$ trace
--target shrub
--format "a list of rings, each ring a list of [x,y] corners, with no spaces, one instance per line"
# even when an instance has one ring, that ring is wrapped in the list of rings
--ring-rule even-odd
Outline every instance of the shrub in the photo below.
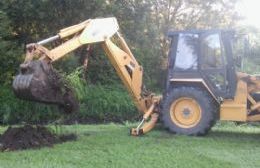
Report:
[[[26,101],[16,98],[11,89],[9,86],[1,86],[0,89],[1,90],[0,95],[0,123],[7,124],[12,124],[26,122],[38,122],[36,123],[42,122],[46,122],[49,120],[54,120],[58,118],[60,114],[59,113],[57,107],[49,105],[47,107],[47,105],[31,102]]]
[[[90,118],[99,120],[104,121],[114,121],[133,120],[139,116],[138,112],[133,103],[125,88],[121,84],[105,85],[87,85],[87,82],[80,77],[82,73],[82,68],[77,68],[74,72],[67,76],[67,79],[72,87],[73,87],[77,97],[80,102],[80,112],[79,114],[80,118]]]
[[[95,122],[102,122],[113,121],[117,122],[127,120],[133,120],[139,116],[138,112],[128,94],[121,84],[113,85],[87,85],[87,82],[80,77],[82,73],[82,69],[78,68],[72,73],[66,76],[67,81],[68,79],[68,84],[72,86],[80,103],[80,108],[79,113],[72,115],[66,117],[83,121],[95,120]],[[35,123],[48,122],[56,120],[64,116],[63,115],[56,106],[50,105],[46,105],[38,103],[21,100],[15,97],[12,91],[10,86],[0,86],[0,123],[9,124],[14,124],[24,122]]]

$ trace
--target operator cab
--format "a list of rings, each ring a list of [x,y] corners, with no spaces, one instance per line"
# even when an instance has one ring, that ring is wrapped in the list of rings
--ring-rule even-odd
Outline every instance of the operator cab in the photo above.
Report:
[[[193,30],[189,31],[169,31],[168,36],[171,40],[171,45],[169,55],[169,63],[168,72],[167,89],[171,89],[171,87],[179,84],[183,85],[203,84],[216,98],[225,99],[234,97],[236,88],[236,77],[235,66],[233,61],[232,48],[231,42],[234,32],[230,30]]]

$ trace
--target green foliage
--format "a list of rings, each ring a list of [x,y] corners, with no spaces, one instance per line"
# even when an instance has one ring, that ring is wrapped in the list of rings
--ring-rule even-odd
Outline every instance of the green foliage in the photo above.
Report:
[[[121,87],[117,85],[113,85],[108,87],[98,86],[90,86],[85,90],[84,94],[87,94],[83,97],[80,111],[80,115],[85,118],[87,117],[94,118],[98,118],[102,120],[103,121],[120,121],[131,120],[131,121],[137,118],[138,116],[138,112],[134,105],[132,101],[127,94]]]
[[[243,58],[243,63],[242,61],[243,67],[241,70],[242,72],[246,72],[246,73],[254,75],[257,74],[259,75],[260,73],[260,68],[258,63],[253,61],[253,60],[247,58]]]
[[[10,84],[11,79],[18,67],[19,63],[21,59],[21,50],[16,43],[11,40],[12,38],[10,23],[10,21],[4,12],[0,10],[0,24],[1,22],[0,31],[0,62],[1,60],[0,67],[0,74],[1,72],[0,80],[0,84]]]
[[[0,107],[2,114],[0,118],[5,122],[27,121],[31,120],[56,119],[56,109],[52,107],[21,101],[13,97],[10,87],[14,74],[18,71],[19,65],[23,60],[22,46],[29,43],[38,41],[44,38],[54,35],[61,29],[81,22],[87,19],[92,18],[114,16],[118,19],[121,31],[135,56],[140,64],[144,67],[144,82],[148,90],[157,91],[161,92],[166,77],[167,65],[168,42],[165,35],[169,29],[177,30],[181,29],[204,28],[228,28],[235,25],[235,22],[239,19],[234,11],[234,7],[237,0],[228,1],[217,0],[213,1],[209,0],[178,0],[174,1],[170,0],[146,0],[142,1],[132,0],[77,0],[0,0],[0,70],[1,74],[0,79],[0,83],[5,85],[1,94],[0,93],[2,107]],[[81,102],[80,117],[95,117],[101,120],[107,120],[108,118],[127,119],[135,118],[137,113],[131,100],[127,94],[114,70],[99,45],[95,45],[89,56],[89,62],[87,71],[83,69],[74,70],[81,65],[86,55],[86,45],[56,63],[55,66],[61,72],[65,74],[70,74],[71,82],[74,87]],[[5,95],[9,99],[4,99]]]
[[[86,72],[84,72],[87,80],[90,84],[94,84],[94,85],[98,84],[105,85],[114,85],[120,83],[122,83],[121,82],[115,71],[104,52],[103,53],[103,49],[99,46],[95,46],[92,54],[90,55],[89,60],[88,66]]]
[[[234,0],[224,3],[220,0],[213,1],[209,0],[194,0],[190,1],[186,0],[182,1],[154,0],[137,1],[133,0],[97,0],[93,1],[85,0],[80,1],[66,0],[61,1],[57,0],[1,0],[2,8],[10,20],[10,25],[12,28],[12,33],[16,35],[13,42],[19,42],[19,44],[25,44],[37,41],[45,37],[56,34],[60,29],[83,21],[89,18],[115,16],[118,20],[122,31],[130,47],[144,69],[145,74],[144,78],[149,88],[156,89],[162,87],[162,73],[166,68],[168,45],[165,35],[169,29],[182,29],[220,27],[229,27],[235,23],[233,22],[239,19],[234,11],[234,7],[237,0]],[[113,83],[118,79],[106,58],[98,51],[101,47],[95,47],[95,50],[90,58],[90,67],[87,74],[88,80],[92,83]],[[82,58],[84,53],[76,53],[76,55]],[[11,60],[16,60],[21,57],[18,57]],[[15,69],[11,66],[7,66],[13,69]]]
[[[39,122],[37,123],[44,122],[48,122],[46,121],[57,119],[60,115],[57,108],[52,106],[42,105],[44,104],[34,103],[30,102],[21,100],[16,98],[13,93],[10,87],[2,86],[0,88],[1,92],[0,93],[0,123],[5,124],[9,123],[10,124],[20,123],[25,122]]]
[[[78,68],[68,75],[66,77],[68,84],[72,86],[80,103],[80,109],[78,113],[64,117],[70,119],[76,119],[82,121],[86,121],[105,122],[109,121],[120,122],[127,120],[133,121],[139,116],[138,112],[128,94],[125,90],[122,85],[87,85],[87,83],[82,77],[82,68]],[[50,122],[59,119],[63,116],[62,111],[55,106],[39,104],[39,103],[25,101],[17,99],[14,95],[10,87],[2,86],[0,88],[1,92],[0,97],[0,123],[9,124],[14,123],[29,122],[35,123],[46,122]]]
[[[259,30],[253,27],[249,26],[242,26],[238,29],[236,41],[234,41],[233,50],[234,50],[233,54],[236,60],[237,59],[239,63],[241,60],[241,65],[239,68],[240,71],[245,72],[251,74],[260,74],[260,66],[259,68],[260,62],[260,34]]]
[[[109,85],[87,85],[87,82],[81,78],[83,69],[79,68],[72,73],[67,76],[67,79],[72,87],[73,87],[77,97],[80,102],[80,111],[79,118],[88,118],[95,119],[101,121],[116,121],[133,120],[139,117],[138,112],[128,94],[123,86],[119,84]]]

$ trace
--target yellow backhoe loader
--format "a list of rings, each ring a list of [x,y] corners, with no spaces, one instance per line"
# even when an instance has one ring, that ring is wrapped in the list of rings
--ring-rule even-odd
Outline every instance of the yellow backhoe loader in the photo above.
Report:
[[[58,60],[71,52],[84,45],[101,44],[107,56],[132,98],[139,111],[143,113],[143,118],[139,125],[135,128],[131,129],[131,135],[141,135],[151,130],[155,125],[160,115],[163,124],[172,132],[180,134],[193,135],[202,135],[207,133],[214,124],[217,119],[233,121],[260,121],[260,105],[258,91],[260,91],[260,86],[259,77],[236,72],[232,52],[232,32],[225,30],[216,30],[170,31],[168,34],[171,44],[169,55],[167,83],[164,93],[162,96],[147,92],[142,81],[143,73],[143,69],[136,60],[124,39],[119,32],[119,27],[116,18],[106,18],[90,19],[76,25],[60,30],[57,35],[33,44],[27,45],[27,49],[25,61],[20,66],[20,72],[15,78],[13,82],[13,90],[18,97],[23,99],[45,103],[50,103],[59,105],[63,107],[69,112],[77,109],[77,102],[70,88],[66,87],[65,83],[59,76],[52,66],[53,62]],[[63,43],[51,49],[48,49],[42,45],[61,39]]]

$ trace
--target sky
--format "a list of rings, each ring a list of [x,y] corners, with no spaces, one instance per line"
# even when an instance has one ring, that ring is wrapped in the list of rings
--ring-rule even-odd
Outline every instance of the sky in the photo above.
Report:
[[[256,26],[254,27],[260,28],[260,0],[240,0],[240,1],[236,7],[238,11],[241,15],[245,17],[245,20],[241,22],[243,23],[241,24],[247,25]]]

